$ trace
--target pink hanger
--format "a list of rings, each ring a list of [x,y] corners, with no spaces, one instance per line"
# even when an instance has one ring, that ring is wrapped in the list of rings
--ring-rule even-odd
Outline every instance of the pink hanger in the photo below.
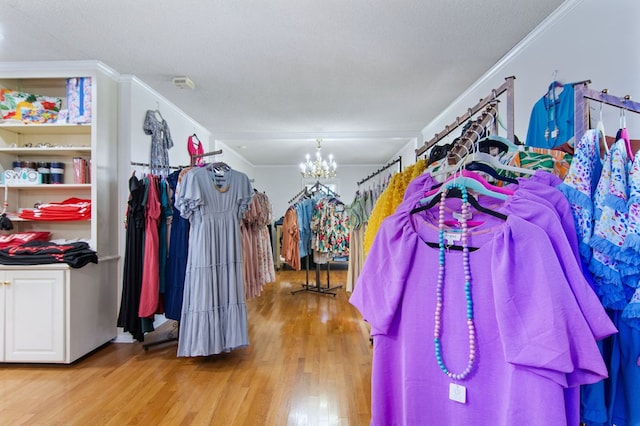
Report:
[[[511,190],[504,187],[500,187],[493,185],[484,179],[480,174],[464,169],[462,169],[460,173],[452,175],[446,179],[443,183],[443,185],[460,177],[461,176],[472,179],[480,183],[484,187],[488,190],[494,192],[502,194],[509,196],[514,194],[514,191]],[[435,194],[440,191],[440,187],[438,187],[425,192],[424,196],[428,197]]]
[[[631,144],[630,138],[626,126],[626,117],[625,110],[621,108],[620,113],[620,138],[624,140],[628,158],[634,158],[634,153]]]

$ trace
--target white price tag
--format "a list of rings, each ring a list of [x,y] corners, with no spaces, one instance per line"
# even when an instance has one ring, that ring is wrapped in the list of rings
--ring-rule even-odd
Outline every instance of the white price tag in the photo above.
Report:
[[[457,384],[451,383],[450,382],[449,394],[449,398],[454,401],[464,404],[466,403],[466,387]]]
[[[461,234],[453,232],[445,232],[444,234],[444,238],[446,241],[447,245],[451,246],[452,245],[456,242],[461,241]]]

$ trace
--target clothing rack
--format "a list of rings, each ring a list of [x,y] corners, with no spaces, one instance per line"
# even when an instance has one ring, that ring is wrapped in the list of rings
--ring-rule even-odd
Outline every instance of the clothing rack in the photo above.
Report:
[[[327,194],[336,198],[341,197],[327,186],[317,181],[313,186],[308,188],[306,187],[301,190],[292,197],[288,202],[288,204],[291,204],[302,196],[306,196],[311,195],[315,192],[321,191]]]
[[[580,137],[590,128],[590,121],[589,100],[595,101],[628,111],[640,114],[640,103],[631,101],[629,94],[623,97],[616,96],[609,94],[607,89],[600,91],[595,90],[588,87],[590,81],[588,80],[574,86],[574,100],[575,106],[574,129],[574,133],[576,137]]]
[[[323,184],[318,181],[316,181],[316,183],[308,190],[311,194],[312,193],[320,191],[324,192],[328,195],[332,196],[336,198],[339,198],[339,194],[338,194],[332,190],[327,186]]]
[[[291,295],[306,291],[322,294],[328,294],[335,297],[338,294],[333,291],[344,286],[341,285],[330,287],[330,262],[327,262],[327,267],[326,271],[327,277],[327,286],[323,288],[320,284],[320,277],[321,273],[320,268],[320,264],[316,263],[315,271],[316,279],[315,285],[311,285],[309,282],[309,271],[310,273],[309,257],[312,253],[308,253],[305,260],[306,281],[302,285],[302,289],[291,291]],[[339,195],[318,181],[310,188],[305,188],[296,194],[289,202],[289,205],[300,196],[303,195],[312,195],[316,192],[323,192],[332,197],[339,198]]]
[[[490,94],[483,98],[476,104],[467,110],[467,112],[461,116],[457,117],[455,121],[449,125],[445,126],[444,130],[435,134],[435,136],[415,151],[416,159],[423,154],[449,134],[454,130],[465,123],[465,122],[491,103],[495,104],[498,100],[497,98],[506,92],[507,138],[507,139],[515,143],[514,128],[514,84],[515,76],[505,77],[505,82],[497,88],[493,89]]]
[[[218,150],[212,151],[201,154],[199,154],[191,155],[191,166],[195,165],[197,159],[205,157],[219,155],[223,153],[222,148]]]
[[[389,162],[374,172],[363,179],[357,182],[357,186],[359,186],[363,183],[380,174],[380,173],[394,165],[394,164],[399,163],[399,171],[402,171],[402,158],[400,155],[399,157]]]
[[[498,112],[496,106],[491,104],[483,112],[481,117],[476,121],[474,121],[447,154],[447,163],[450,165],[455,165],[457,164],[468,155],[474,151],[474,147],[475,145],[484,133],[487,126],[496,120]]]
[[[150,163],[136,162],[131,161],[130,164],[134,166],[150,167]],[[184,168],[184,166],[168,166],[169,169],[178,170]]]
[[[304,195],[308,195],[308,191],[306,187],[301,190],[288,201],[288,204],[292,204],[295,201],[301,196]]]
[[[172,325],[172,329],[167,333],[167,337],[163,339],[158,340],[146,343],[145,342],[142,346],[145,351],[148,351],[150,347],[157,346],[162,344],[171,342],[178,341],[179,327],[179,321],[174,321]]]

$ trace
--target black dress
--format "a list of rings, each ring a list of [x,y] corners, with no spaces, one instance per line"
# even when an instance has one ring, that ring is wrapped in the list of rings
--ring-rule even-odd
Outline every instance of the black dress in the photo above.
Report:
[[[133,338],[141,342],[144,341],[144,332],[142,322],[138,315],[142,278],[144,232],[145,222],[144,201],[145,187],[143,181],[132,175],[128,182],[130,191],[127,210],[126,243],[124,261],[122,294],[119,314],[117,325],[132,334]]]

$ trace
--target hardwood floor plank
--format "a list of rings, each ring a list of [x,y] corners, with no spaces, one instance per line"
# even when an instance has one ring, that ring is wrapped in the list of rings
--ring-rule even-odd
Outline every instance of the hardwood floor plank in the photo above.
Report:
[[[368,425],[370,417],[370,400],[371,348],[368,328],[356,310],[348,302],[348,295],[340,288],[335,297],[311,292],[292,293],[306,280],[304,272],[278,271],[276,283],[267,285],[259,298],[247,300],[250,346],[210,357],[186,358],[176,356],[177,341],[145,350],[141,344],[109,344],[71,365],[0,364],[0,423],[15,425],[243,425]],[[331,271],[331,285],[346,283],[346,271]],[[170,327],[170,323],[145,338],[147,342],[162,338]]]

